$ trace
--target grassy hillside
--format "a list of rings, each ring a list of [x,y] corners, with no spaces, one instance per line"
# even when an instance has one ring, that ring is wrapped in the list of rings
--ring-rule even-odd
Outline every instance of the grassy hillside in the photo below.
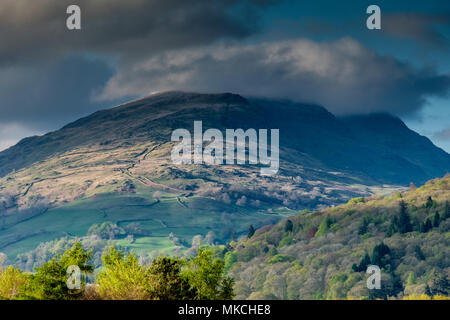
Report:
[[[388,194],[401,189],[411,181],[420,182],[450,171],[450,156],[406,127],[400,120],[388,115],[373,115],[343,119],[336,117],[320,106],[275,100],[247,99],[235,94],[205,94],[168,92],[150,96],[98,112],[69,124],[57,131],[38,137],[31,137],[0,153],[0,252],[5,252],[11,259],[36,247],[40,243],[67,237],[85,237],[92,226],[109,222],[120,232],[112,238],[138,250],[171,252],[176,249],[168,236],[178,238],[184,250],[190,246],[195,235],[215,234],[215,241],[222,243],[229,240],[232,233],[243,234],[250,224],[260,226],[303,209],[316,210],[345,202],[354,197],[368,197],[374,194]],[[249,165],[174,165],[170,158],[172,129],[183,128],[193,131],[194,120],[203,120],[203,129],[280,128],[280,170],[276,176],[260,176],[260,167]],[[132,223],[139,223],[140,232],[128,233],[124,230]],[[375,120],[377,127],[366,126],[365,122]]]
[[[344,205],[320,211],[302,212],[296,216],[286,219],[275,225],[269,225],[258,229],[250,239],[246,238],[238,242],[232,242],[225,256],[226,265],[230,273],[236,280],[235,290],[239,299],[330,299],[359,298],[383,298],[426,293],[434,295],[449,295],[450,285],[450,175],[444,178],[433,180],[419,188],[412,187],[408,191],[385,197],[355,198]],[[368,264],[375,264],[382,268],[382,290],[367,290],[365,269]]]
[[[114,223],[121,230],[120,234],[103,237],[122,247],[133,249],[136,253],[157,251],[172,254],[177,250],[184,251],[191,247],[192,238],[197,235],[205,236],[210,232],[213,236],[213,241],[219,241],[229,238],[232,232],[239,234],[244,233],[250,224],[261,225],[278,221],[281,216],[292,214],[288,209],[269,212],[264,207],[252,208],[228,204],[205,197],[178,197],[168,193],[159,193],[158,199],[154,199],[155,192],[146,195],[147,189],[132,194],[103,194],[87,199],[78,200],[63,206],[49,209],[40,213],[18,221],[14,215],[8,216],[3,219],[4,230],[0,234],[0,252],[5,252],[13,263],[17,255],[34,249],[40,243],[66,237],[70,238],[87,236],[90,228],[95,224]],[[128,230],[131,224],[137,224],[140,231]],[[174,237],[180,239],[176,243],[170,240]],[[131,236],[134,240],[130,240],[126,236]]]

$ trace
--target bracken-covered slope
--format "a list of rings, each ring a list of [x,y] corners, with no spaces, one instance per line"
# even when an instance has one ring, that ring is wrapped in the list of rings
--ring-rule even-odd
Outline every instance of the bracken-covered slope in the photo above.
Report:
[[[419,188],[412,188],[408,191],[385,197],[356,198],[341,206],[320,211],[302,212],[294,217],[290,217],[275,225],[268,225],[258,229],[250,239],[245,238],[239,242],[232,242],[225,256],[226,266],[230,273],[236,280],[235,288],[238,299],[341,299],[354,298],[361,299],[426,295],[449,296],[450,289],[450,175],[444,178],[433,180]],[[368,265],[378,265],[382,270],[381,289],[369,290],[366,283],[368,276],[366,272]]]
[[[230,236],[232,230],[243,233],[250,223],[258,225],[298,209],[324,207],[347,201],[351,198],[382,192],[386,193],[412,182],[420,184],[431,178],[443,175],[450,170],[450,155],[435,146],[427,139],[410,130],[397,118],[387,115],[370,115],[339,119],[320,106],[274,100],[248,99],[235,94],[203,94],[179,92],[166,92],[135,100],[111,109],[103,110],[69,124],[61,129],[42,136],[26,138],[14,146],[0,153],[0,250],[15,253],[32,248],[38,243],[64,236],[84,236],[92,224],[108,221],[121,224],[139,221],[159,239],[154,246],[167,242],[167,234],[174,233],[189,242],[193,235],[215,231],[220,241]],[[227,129],[280,129],[280,170],[276,176],[262,177],[258,166],[225,165],[221,166],[191,165],[174,165],[169,157],[173,144],[170,140],[172,130],[184,127],[192,132],[194,120],[203,120],[203,130],[210,128]]]

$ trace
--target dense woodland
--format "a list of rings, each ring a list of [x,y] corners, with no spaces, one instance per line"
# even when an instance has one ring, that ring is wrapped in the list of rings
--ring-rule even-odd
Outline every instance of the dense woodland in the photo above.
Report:
[[[444,178],[433,180],[418,189],[412,184],[409,191],[392,195],[388,197],[356,198],[347,204],[317,212],[303,212],[276,225],[267,226],[255,231],[250,227],[247,239],[231,243],[225,257],[226,271],[236,280],[235,289],[237,299],[377,299],[418,297],[422,295],[440,297],[449,296],[450,252],[450,175]],[[381,290],[368,290],[366,284],[366,268],[371,264],[379,266],[382,271]]]

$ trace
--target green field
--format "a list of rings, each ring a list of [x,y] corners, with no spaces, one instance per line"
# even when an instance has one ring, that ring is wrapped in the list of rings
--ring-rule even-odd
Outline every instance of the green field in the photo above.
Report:
[[[136,238],[134,243],[130,243],[124,239],[118,239],[117,244],[139,252],[143,250],[165,252],[175,247],[168,238],[171,233],[189,245],[192,237],[199,234],[205,236],[210,230],[215,233],[219,241],[228,236],[227,232],[232,228],[237,234],[245,233],[250,224],[259,225],[272,221],[284,215],[289,215],[289,211],[281,211],[271,214],[265,209],[256,210],[227,204],[208,198],[198,197],[178,199],[172,195],[162,193],[159,202],[154,199],[146,189],[134,195],[108,194],[97,195],[87,199],[78,200],[72,203],[52,209],[23,221],[13,221],[18,217],[10,217],[4,220],[8,228],[0,232],[0,251],[6,253],[10,258],[33,249],[40,243],[68,236],[86,236],[89,228],[93,225],[109,221],[123,227],[132,222],[139,222],[146,233],[145,236]]]

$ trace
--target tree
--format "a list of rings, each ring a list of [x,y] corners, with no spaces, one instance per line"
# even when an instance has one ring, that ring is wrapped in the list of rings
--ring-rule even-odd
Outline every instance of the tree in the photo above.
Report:
[[[190,259],[187,263],[186,268],[183,272],[190,284],[192,290],[195,290],[196,294],[194,300],[231,300],[234,296],[233,288],[234,280],[225,276],[224,271],[224,260],[217,258],[213,258],[213,253],[212,249],[205,247],[200,247],[196,257]]]
[[[428,217],[425,222],[421,225],[420,231],[424,233],[428,232],[429,231],[433,228],[433,225],[430,219]]]
[[[404,233],[411,232],[412,230],[412,226],[411,224],[409,215],[407,211],[407,207],[405,202],[401,200],[400,205],[400,212],[398,220],[398,229],[400,233]]]
[[[325,234],[329,229],[330,227],[335,221],[328,216],[324,217],[326,218],[323,218],[316,234],[318,236]]]
[[[21,293],[21,287],[26,283],[26,277],[22,274],[20,270],[10,266],[8,268],[1,270],[0,268],[0,300],[5,299],[13,299],[18,297]]]
[[[285,232],[292,232],[293,230],[293,224],[291,220],[289,219],[285,222],[285,226],[284,228]]]
[[[168,257],[159,257],[152,261],[150,268],[147,270],[148,276],[149,294],[151,299],[164,300],[191,300],[195,298],[197,293],[195,287],[191,287],[187,277],[184,277],[182,273],[182,268],[185,264],[185,261],[180,259]]]
[[[117,226],[117,224],[110,222],[104,222],[101,224],[95,224],[90,227],[88,231],[88,235],[96,235],[103,239],[115,239],[118,235],[123,234],[126,232],[121,228]]]
[[[80,242],[76,242],[70,249],[66,250],[63,254],[56,257],[43,264],[31,278],[30,282],[27,288],[27,295],[40,299],[49,300],[71,300],[80,297],[86,282],[85,279],[81,279],[81,285],[80,290],[76,291],[69,289],[67,285],[68,276],[67,273],[69,266],[76,266],[85,274],[93,272],[94,267],[88,263],[92,257],[92,250],[86,251],[82,246]]]
[[[359,265],[353,264],[352,267],[353,271],[357,272],[361,272],[366,271],[367,267],[367,266],[371,264],[371,259],[367,252],[360,262]]]
[[[442,295],[447,296],[449,293],[450,284],[447,278],[446,274],[433,270],[432,272],[430,281],[428,282],[429,290],[432,296],[433,295]]]
[[[437,228],[438,226],[439,228],[440,220],[441,222],[440,216],[438,211],[436,211],[434,216],[433,219],[433,227]]]
[[[97,283],[100,297],[104,299],[113,300],[140,300],[149,299],[148,278],[143,268],[134,254],[129,254],[124,256],[123,252],[117,250],[113,247],[110,247],[107,253],[102,256],[103,268],[98,275],[96,283]]]
[[[450,218],[450,206],[448,201],[446,201],[444,209],[444,213],[442,219],[443,220],[447,220],[445,219]]]
[[[307,238],[309,242],[316,234],[318,229],[318,228],[314,226],[312,227],[308,230]]]
[[[428,196],[426,201],[424,205],[424,206],[426,209],[430,209],[434,206],[434,202],[431,196]]]
[[[131,222],[133,223],[129,223],[126,227],[125,225],[125,232],[129,235],[131,235],[135,236],[144,234],[141,223],[137,222]],[[119,232],[120,234],[120,229]]]
[[[225,271],[228,271],[235,262],[237,262],[238,254],[237,252],[232,252],[230,251],[226,253],[224,257],[224,265]]]
[[[250,227],[249,227],[247,236],[249,239],[254,235],[255,231],[254,227],[252,226],[254,225],[250,225]]]
[[[426,259],[424,254],[423,253],[422,248],[421,250],[420,246],[416,245],[414,249],[417,257],[420,260],[424,260]]]
[[[416,277],[414,272],[412,271],[411,271],[408,276],[406,283],[407,287],[408,286],[416,284]]]
[[[393,235],[395,233],[399,231],[398,228],[398,218],[399,217],[396,216],[392,217],[390,225],[387,232],[387,237],[389,237]]]
[[[387,258],[385,256],[390,253],[390,248],[382,242],[380,244],[375,246],[373,249],[372,258],[371,263],[378,266],[381,268],[385,267],[389,262]]]
[[[359,236],[360,235],[363,235],[367,233],[368,229],[368,225],[369,225],[371,220],[369,216],[366,216],[362,218],[362,222],[358,231]]]

